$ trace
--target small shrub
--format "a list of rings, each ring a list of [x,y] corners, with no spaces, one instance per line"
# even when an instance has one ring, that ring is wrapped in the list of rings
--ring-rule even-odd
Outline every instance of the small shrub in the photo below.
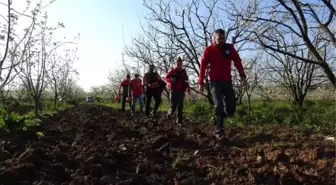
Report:
[[[191,106],[190,109],[189,117],[192,119],[200,121],[209,121],[211,119],[212,115],[212,110],[208,104],[195,104]]]
[[[80,102],[78,100],[74,99],[70,99],[66,101],[66,103],[71,105],[74,106],[78,105]]]
[[[4,125],[7,131],[12,132],[10,133],[15,132],[21,130],[24,128],[25,124],[26,117],[24,116],[20,116],[20,115],[16,113],[12,113],[8,115],[7,115],[3,118],[4,122]]]

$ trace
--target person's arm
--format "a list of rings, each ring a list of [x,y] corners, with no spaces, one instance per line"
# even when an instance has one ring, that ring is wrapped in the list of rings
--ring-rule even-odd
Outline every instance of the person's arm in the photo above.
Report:
[[[242,61],[238,53],[232,44],[232,53],[234,64],[235,66],[238,71],[241,78],[241,79],[245,79],[246,77],[242,63]]]
[[[145,92],[144,86],[142,81],[143,80],[139,79],[140,83],[140,86],[143,93]]]
[[[167,83],[171,83],[170,79],[172,71],[171,69],[166,76],[165,79],[165,80]]]
[[[206,70],[209,63],[209,50],[207,47],[204,51],[201,61],[200,66],[198,81],[199,85],[204,85],[204,81],[205,75]]]
[[[132,81],[130,81],[128,89],[129,97],[131,97],[132,85]]]
[[[147,82],[146,77],[147,79],[147,73],[145,73],[143,79],[143,86],[147,86],[148,85]]]

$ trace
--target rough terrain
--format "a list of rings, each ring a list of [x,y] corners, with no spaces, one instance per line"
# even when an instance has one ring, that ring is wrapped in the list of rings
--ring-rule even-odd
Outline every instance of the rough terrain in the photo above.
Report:
[[[294,184],[335,184],[335,172],[336,168],[335,155],[335,144],[325,141],[321,135],[306,135],[295,133],[291,128],[247,126],[241,129],[233,129],[230,134],[231,140],[227,142],[217,142],[213,136],[213,126],[196,123],[190,123],[186,120],[186,125],[180,128],[171,121],[160,118],[149,120],[140,116],[132,117],[128,114],[102,106],[94,105],[80,105],[69,110],[61,112],[43,121],[39,128],[24,132],[17,136],[0,136],[0,184],[6,185],[27,184],[42,185],[46,184],[99,185],[111,184],[126,185],[136,184],[141,185],[151,184],[155,185],[164,184],[186,185],[255,184]],[[37,137],[36,131],[42,132],[44,137]]]

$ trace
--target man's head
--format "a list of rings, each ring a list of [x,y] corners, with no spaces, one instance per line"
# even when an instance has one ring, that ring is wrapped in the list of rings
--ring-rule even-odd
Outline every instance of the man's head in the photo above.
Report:
[[[130,75],[128,73],[126,76],[127,81],[128,80],[130,79]]]
[[[154,72],[155,66],[151,64],[149,67],[149,71],[152,72]]]
[[[139,74],[136,73],[134,76],[136,79],[139,77]]]
[[[217,29],[214,34],[214,42],[216,46],[219,46],[224,44],[225,42],[225,31],[222,29]]]
[[[181,69],[182,69],[182,60],[179,56],[176,60],[176,68]]]

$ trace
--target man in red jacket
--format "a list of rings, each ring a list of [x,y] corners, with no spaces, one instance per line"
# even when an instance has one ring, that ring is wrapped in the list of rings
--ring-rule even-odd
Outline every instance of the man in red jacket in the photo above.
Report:
[[[225,43],[225,32],[222,28],[215,31],[214,38],[214,43],[209,46],[205,48],[202,58],[201,62],[199,75],[198,80],[200,87],[200,92],[203,93],[204,89],[204,79],[207,66],[209,65],[209,71],[210,83],[211,91],[215,105],[215,112],[216,134],[216,138],[222,138],[224,135],[224,117],[232,118],[234,114],[236,107],[235,94],[232,83],[231,74],[231,62],[233,61],[235,66],[237,69],[243,83],[246,84],[246,78],[239,54],[237,52],[233,44]],[[225,111],[224,108],[224,101],[225,103]]]
[[[125,111],[126,100],[128,95],[128,91],[130,80],[130,76],[131,75],[127,74],[126,79],[122,81],[119,88],[118,94],[119,96],[121,92],[121,88],[123,92],[122,93],[122,111]],[[129,105],[131,106],[131,104],[129,101]]]
[[[132,102],[131,105],[131,110],[132,116],[135,112],[135,104],[137,100],[139,100],[140,106],[140,113],[144,112],[143,111],[143,93],[143,89],[142,80],[140,79],[138,74],[135,74],[135,78],[130,81],[129,88],[129,97],[130,97]]]
[[[176,62],[176,67],[169,71],[165,78],[166,82],[168,83],[168,87],[171,91],[171,96],[170,100],[171,106],[169,111],[167,115],[168,118],[172,116],[177,108],[178,110],[177,115],[177,119],[176,121],[179,126],[181,126],[183,119],[183,107],[185,95],[185,91],[190,92],[189,82],[188,81],[188,77],[185,69],[182,68],[182,60],[179,56]]]

